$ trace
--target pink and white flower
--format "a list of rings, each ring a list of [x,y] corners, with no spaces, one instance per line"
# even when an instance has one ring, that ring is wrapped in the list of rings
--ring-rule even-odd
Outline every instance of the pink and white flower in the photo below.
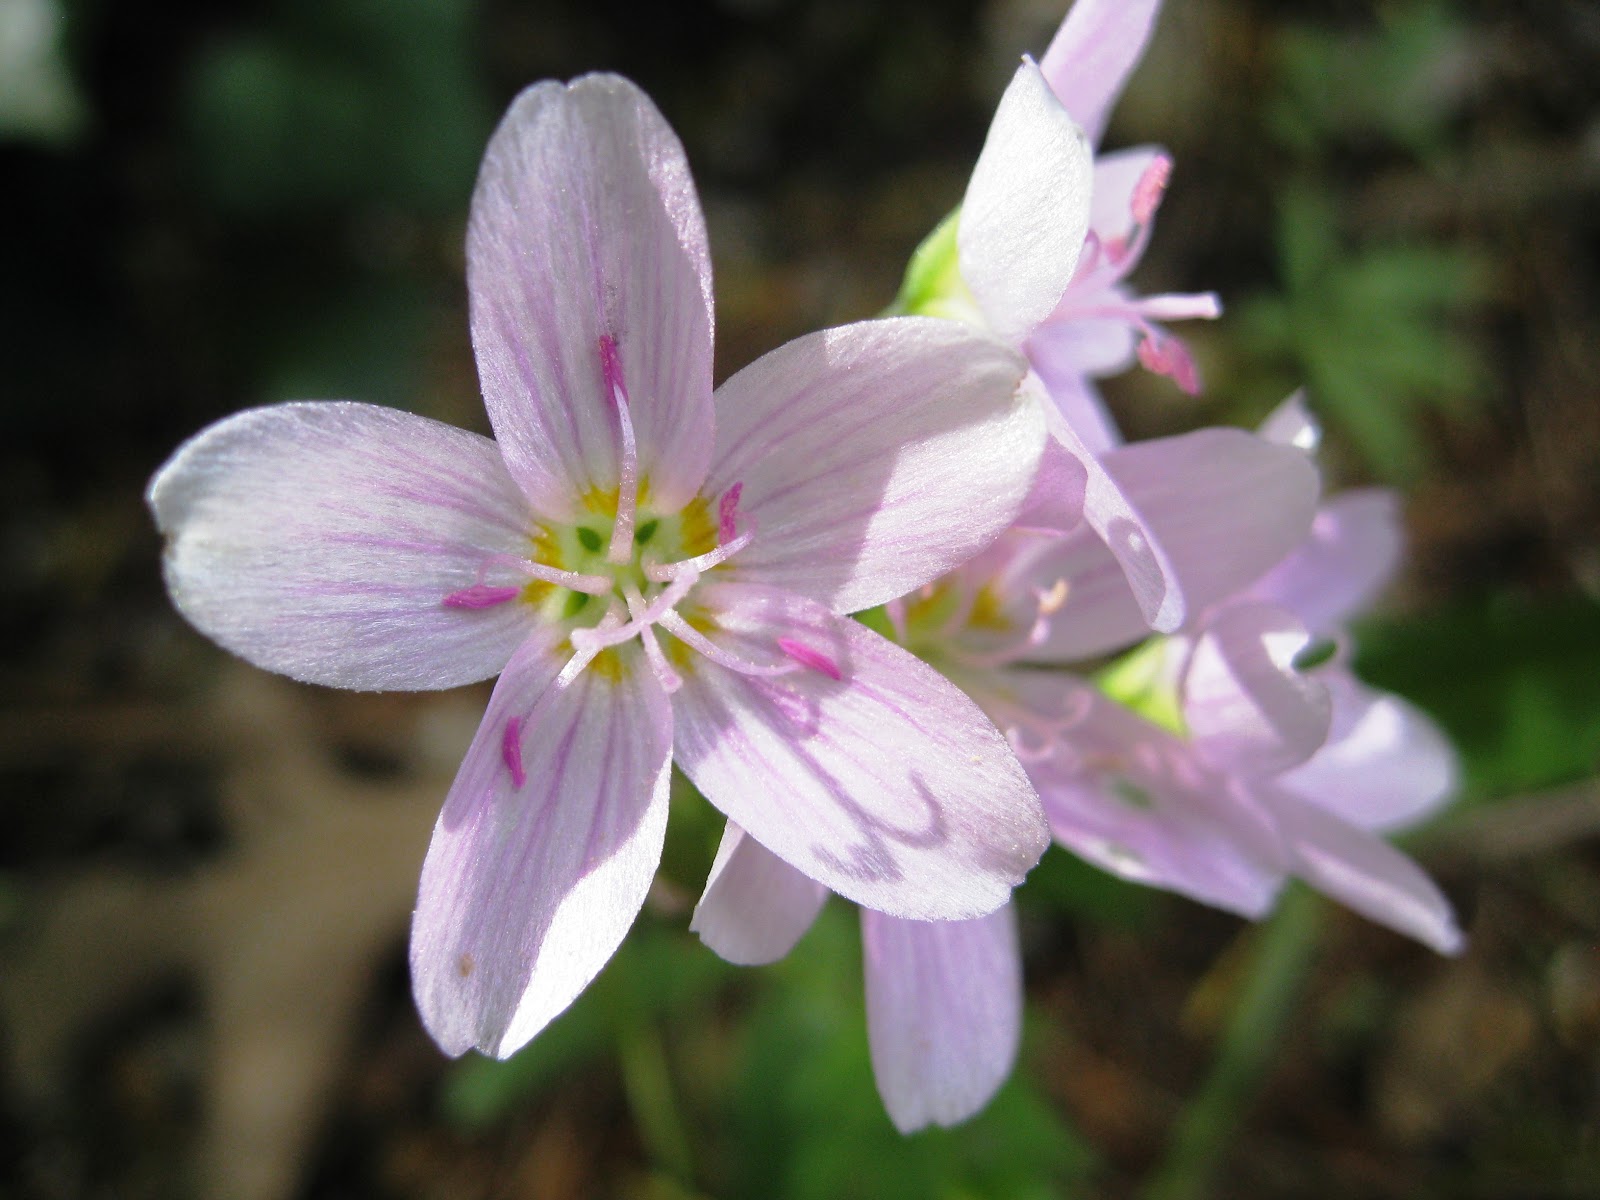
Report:
[[[993,340],[944,321],[910,318],[831,329],[787,344],[712,391],[712,290],[703,221],[681,146],[647,97],[614,75],[526,90],[491,139],[473,200],[467,250],[472,333],[493,440],[401,412],[354,403],[300,403],[241,412],[184,445],[153,479],[148,498],[167,541],[166,578],[176,605],[204,633],[256,664],[310,682],[364,689],[447,688],[500,674],[483,721],[445,803],[422,871],[410,956],[422,1019],[446,1052],[512,1053],[574,999],[610,957],[640,908],[660,857],[673,758],[711,801],[789,868],[874,910],[919,920],[981,917],[998,909],[1049,839],[1038,801],[1006,742],[974,704],[920,660],[841,614],[886,602],[954,567],[1005,529],[1026,497],[1045,436],[1038,408],[1017,393],[1026,364]]]

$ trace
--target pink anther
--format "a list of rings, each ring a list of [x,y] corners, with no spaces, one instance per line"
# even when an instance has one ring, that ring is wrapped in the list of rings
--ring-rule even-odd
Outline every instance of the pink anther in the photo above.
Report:
[[[519,789],[525,785],[527,777],[522,758],[521,743],[521,718],[512,717],[507,719],[502,739],[502,758],[511,775],[514,787]]]
[[[1157,155],[1145,170],[1135,185],[1130,200],[1131,213],[1135,222],[1140,225],[1148,225],[1159,207],[1172,172],[1172,160],[1164,155]]]
[[[842,679],[842,673],[836,662],[826,654],[794,639],[781,637],[777,639],[777,646],[790,658],[805,667],[823,674],[837,681]]]
[[[724,492],[719,501],[719,540],[724,543],[730,542],[736,535],[736,522],[738,506],[744,484],[740,481],[735,483]]]
[[[451,593],[442,600],[445,607],[468,609],[485,609],[514,600],[521,590],[515,587],[485,585],[480,583]]]
[[[1147,336],[1138,346],[1138,356],[1142,365],[1152,372],[1170,377],[1188,394],[1195,395],[1200,392],[1200,382],[1198,369],[1187,349],[1179,339],[1170,337],[1156,338]]]

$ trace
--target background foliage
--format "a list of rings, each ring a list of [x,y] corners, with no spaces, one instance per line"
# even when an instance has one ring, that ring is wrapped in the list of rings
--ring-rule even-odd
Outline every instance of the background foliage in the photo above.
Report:
[[[1141,373],[1108,386],[1119,415],[1140,436],[1221,420],[1250,425],[1301,383],[1327,419],[1331,479],[1405,486],[1414,545],[1409,572],[1362,635],[1362,673],[1428,706],[1457,738],[1467,768],[1463,802],[1411,845],[1463,908],[1472,948],[1450,963],[1298,892],[1261,928],[1110,880],[1054,851],[1022,890],[1031,1015],[1020,1070],[989,1110],[965,1127],[900,1139],[880,1111],[866,1057],[855,916],[837,903],[785,964],[750,972],[720,964],[684,928],[717,832],[712,813],[680,796],[661,885],[622,954],[574,1009],[509,1064],[442,1060],[412,1015],[404,977],[403,930],[428,827],[483,697],[339,697],[236,668],[171,613],[140,491],[177,441],[238,407],[294,397],[359,397],[483,428],[466,331],[460,240],[473,171],[497,112],[532,79],[615,68],[647,88],[685,141],[708,214],[717,276],[719,377],[799,332],[876,312],[893,297],[910,249],[957,199],[1015,55],[1046,44],[1060,0],[699,0],[667,5],[446,0],[252,0],[239,4],[7,0],[0,8],[0,206],[7,232],[0,283],[0,681],[1,1177],[15,1196],[533,1197],[1579,1196],[1600,1176],[1600,474],[1600,71],[1600,20],[1586,0],[1172,1],[1107,143],[1165,142],[1179,165],[1141,281],[1146,289],[1219,290],[1229,313],[1192,335],[1209,388],[1198,402]]]

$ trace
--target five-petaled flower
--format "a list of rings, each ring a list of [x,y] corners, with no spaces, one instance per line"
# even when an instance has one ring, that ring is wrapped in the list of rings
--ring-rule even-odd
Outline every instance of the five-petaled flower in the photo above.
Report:
[[[1041,805],[1005,741],[971,701],[920,660],[842,614],[887,602],[957,566],[1006,528],[1027,495],[1046,434],[1037,408],[1017,391],[1026,366],[1012,350],[953,323],[913,317],[831,329],[787,344],[711,391],[711,278],[703,221],[681,146],[649,100],[625,79],[590,75],[568,86],[544,82],[520,95],[491,141],[473,200],[467,244],[472,333],[493,440],[401,412],[353,403],[300,403],[246,411],[199,434],[156,475],[148,497],[168,543],[165,574],[176,605],[199,629],[256,664],[312,682],[367,689],[450,687],[500,674],[483,722],[444,805],[422,872],[410,954],[417,1002],[442,1048],[510,1054],[571,1002],[611,955],[642,904],[661,853],[672,759],[745,832],[798,871],[871,909],[922,920],[975,918],[999,909],[1048,841]]]

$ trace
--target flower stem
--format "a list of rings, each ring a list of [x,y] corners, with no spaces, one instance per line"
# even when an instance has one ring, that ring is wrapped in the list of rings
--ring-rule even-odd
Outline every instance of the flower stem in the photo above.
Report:
[[[1285,893],[1276,913],[1261,931],[1261,938],[1216,1059],[1205,1081],[1180,1114],[1165,1156],[1141,1191],[1141,1200],[1199,1200],[1211,1193],[1213,1178],[1227,1152],[1240,1141],[1240,1125],[1275,1056],[1315,954],[1322,910],[1318,896],[1298,884]]]
[[[693,1180],[693,1159],[689,1137],[678,1110],[668,1063],[660,1033],[652,1024],[644,1023],[622,1031],[619,1036],[618,1053],[625,1095],[640,1136],[650,1156],[658,1166],[686,1184]]]

